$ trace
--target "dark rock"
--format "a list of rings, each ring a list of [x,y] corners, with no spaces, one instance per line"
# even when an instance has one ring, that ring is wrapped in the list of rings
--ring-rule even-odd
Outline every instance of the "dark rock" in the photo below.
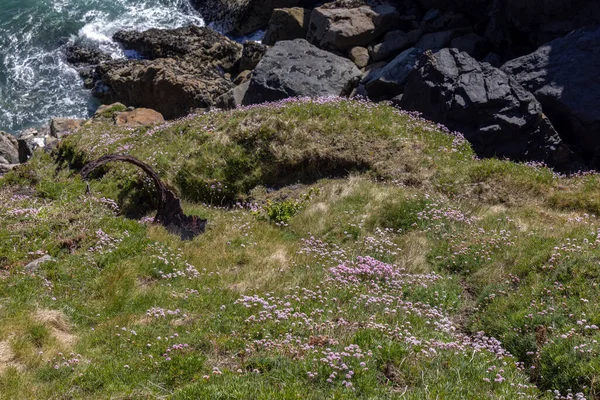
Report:
[[[99,50],[87,47],[75,45],[71,45],[66,48],[65,51],[66,58],[69,63],[76,67],[88,66],[93,65],[97,65],[101,63],[106,62],[111,60],[110,56],[104,53]]]
[[[564,35],[577,28],[600,23],[600,2],[593,0],[502,0],[506,5],[504,9],[507,21],[510,27],[528,39],[531,44],[537,46]]]
[[[395,28],[398,12],[393,6],[387,4],[371,7],[364,5],[347,9],[341,2],[333,2],[314,9],[311,16],[307,37],[308,41],[323,49],[334,51],[344,51],[356,46],[365,46],[387,32]]]
[[[550,122],[544,115],[540,103],[513,78],[502,71],[487,64],[481,64],[467,54],[459,52],[455,49],[443,49],[436,53],[426,52],[420,59],[416,68],[409,76],[400,104],[403,109],[421,112],[425,118],[442,123],[452,129],[463,133],[472,144],[478,155],[485,157],[505,157],[515,160],[528,160],[543,161],[562,170],[575,170],[581,168],[582,164],[580,160],[562,141]]]
[[[600,2],[596,0],[416,0],[424,10],[439,9],[467,15],[477,28],[477,32],[485,32],[485,36],[494,47],[494,51],[500,54],[505,59],[513,58],[533,51],[542,44],[563,36],[576,29],[600,23]]]
[[[384,61],[379,61],[368,65],[368,66],[364,68],[364,72],[368,74],[369,73],[378,69],[385,67],[388,63]]]
[[[296,7],[298,8],[275,9],[272,14],[268,27],[262,42],[267,45],[274,45],[276,42],[284,40],[293,40],[299,38],[306,38],[310,17],[312,10]]]
[[[499,54],[492,52],[488,54],[483,58],[482,62],[486,62],[495,67],[499,68],[502,64],[502,58]]]
[[[417,29],[406,33],[400,30],[391,31],[386,34],[382,43],[377,44],[371,48],[371,56],[374,61],[380,61],[395,56],[406,49],[415,45],[422,35],[422,31]]]
[[[151,60],[131,60],[105,63],[97,67],[97,72],[100,79],[93,90],[93,94],[106,104],[120,102],[129,106],[150,108],[163,114],[165,118],[170,119],[184,116],[197,109],[208,109],[213,105],[216,98],[234,87],[233,83],[222,76],[211,66],[201,67],[197,64],[193,65],[181,60],[167,59]]]
[[[477,60],[481,60],[488,53],[489,49],[486,39],[474,33],[470,33],[463,36],[456,37],[451,41],[450,46],[451,48],[455,48],[462,52],[466,52]]]
[[[119,31],[113,36],[115,40],[123,44],[127,49],[131,49],[136,51],[147,59],[168,58],[183,59],[189,63],[200,66],[210,65],[228,71],[235,69],[242,54],[242,46],[226,37],[209,28],[192,26],[175,29],[152,29],[141,32],[135,31]]]
[[[468,18],[463,14],[450,11],[448,12],[442,13],[434,19],[428,21],[424,20],[421,26],[424,32],[428,33],[433,32],[444,31],[461,28],[471,28],[471,24]]]
[[[423,22],[427,23],[431,23],[442,15],[442,10],[434,8],[430,8],[425,14],[423,17]]]
[[[4,159],[2,163],[7,164],[15,164],[19,163],[18,141],[13,135],[0,131],[0,159]]]
[[[453,38],[457,36],[458,32],[454,30],[450,30],[452,31],[447,31],[431,33],[423,35],[420,39],[416,44],[415,47],[425,50],[438,50],[448,46]]]
[[[412,48],[406,50],[396,57],[388,64],[381,68],[370,71],[363,79],[361,83],[364,85],[369,98],[376,101],[388,100],[402,93],[407,79],[409,75],[416,65],[418,59],[422,53],[422,49]]]
[[[297,96],[349,95],[360,78],[361,74],[355,64],[351,61],[320,49],[310,44],[305,39],[297,39],[293,41],[285,41],[277,42],[265,55],[254,71],[250,82],[250,86],[244,100],[243,104],[254,104]]]
[[[591,160],[595,169],[600,166],[600,26],[580,29],[563,38],[555,40],[541,47],[533,53],[508,62],[501,68],[507,73],[512,75],[524,87],[533,93],[542,105],[545,113],[550,119],[565,141],[576,145],[581,149],[586,158]]]
[[[240,62],[240,71],[253,70],[260,61],[266,52],[268,48],[266,45],[257,42],[251,41],[246,41],[243,46],[242,56]]]

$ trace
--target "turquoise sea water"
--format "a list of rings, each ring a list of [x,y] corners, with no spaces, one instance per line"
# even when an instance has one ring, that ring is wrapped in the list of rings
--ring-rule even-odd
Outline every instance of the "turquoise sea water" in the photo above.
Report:
[[[122,29],[146,30],[153,27],[162,28],[173,28],[190,24],[203,25],[202,19],[193,9],[187,0],[0,0],[0,130],[16,133],[25,128],[39,126],[47,122],[50,117],[86,117],[97,106],[74,69],[67,64],[64,58],[64,47],[73,42],[85,43],[107,52],[114,58],[124,58],[123,50],[110,39],[116,31]]]

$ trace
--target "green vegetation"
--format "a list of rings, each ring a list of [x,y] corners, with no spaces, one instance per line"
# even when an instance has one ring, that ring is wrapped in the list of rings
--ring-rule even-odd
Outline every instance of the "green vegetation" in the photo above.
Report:
[[[293,102],[229,112],[213,112],[150,128],[126,129],[94,122],[68,137],[52,155],[39,151],[31,161],[0,179],[0,399],[63,398],[302,399],[459,399],[574,398],[577,391],[592,399],[600,396],[600,297],[597,284],[600,273],[600,189],[597,175],[560,177],[545,168],[497,160],[478,160],[465,141],[389,106],[331,99]],[[207,233],[187,242],[140,218],[153,215],[152,184],[134,167],[114,163],[97,171],[90,182],[91,194],[76,172],[86,162],[107,153],[128,153],[152,165],[183,200],[184,210],[208,219]],[[34,269],[24,267],[46,253],[53,258]]]

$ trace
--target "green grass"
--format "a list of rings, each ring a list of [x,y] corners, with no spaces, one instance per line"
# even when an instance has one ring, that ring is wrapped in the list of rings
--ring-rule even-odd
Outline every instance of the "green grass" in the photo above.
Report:
[[[546,391],[581,392],[593,399],[600,395],[598,280],[600,274],[599,221],[600,192],[596,175],[563,178],[546,169],[498,160],[477,160],[467,143],[388,106],[344,101],[306,102],[200,115],[154,127],[124,129],[96,120],[65,139],[53,154],[38,152],[31,161],[0,179],[0,399],[60,398],[289,399],[409,399],[554,398]],[[185,243],[161,227],[137,221],[154,213],[153,185],[133,167],[113,163],[93,175],[88,195],[77,169],[97,156],[126,152],[152,165],[182,198],[185,211],[209,219],[206,233]],[[54,258],[32,273],[23,268],[44,253]],[[361,272],[351,270],[358,265],[369,267]]]

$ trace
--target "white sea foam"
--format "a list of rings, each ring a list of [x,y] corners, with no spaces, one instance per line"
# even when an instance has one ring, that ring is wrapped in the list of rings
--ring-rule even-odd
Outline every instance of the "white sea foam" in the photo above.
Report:
[[[84,89],[78,74],[64,59],[64,47],[72,43],[81,43],[98,48],[115,58],[125,58],[124,52],[112,39],[113,34],[121,29],[144,30],[151,28],[174,28],[191,24],[203,25],[203,21],[186,0],[55,0],[47,1],[41,0],[33,7],[6,5],[0,0],[0,130],[15,132],[30,126],[37,126],[47,122],[49,118],[57,116],[74,117],[86,117],[95,106],[88,90]]]

